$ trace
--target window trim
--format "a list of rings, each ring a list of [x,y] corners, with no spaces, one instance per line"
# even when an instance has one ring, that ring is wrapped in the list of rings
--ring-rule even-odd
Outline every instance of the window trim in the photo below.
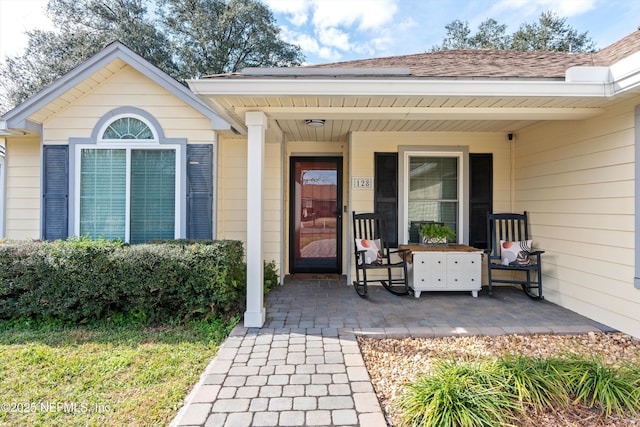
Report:
[[[186,138],[166,138],[162,128],[157,120],[150,114],[144,110],[134,107],[119,107],[110,111],[100,118],[95,125],[89,138],[69,138],[69,204],[68,227],[70,235],[78,235],[80,230],[80,166],[81,160],[80,153],[82,148],[107,149],[174,149],[176,153],[175,229],[174,230],[175,238],[185,238],[187,230],[187,177],[186,152],[187,142]],[[116,120],[125,116],[137,118],[148,124],[157,137],[157,141],[124,139],[120,140],[102,140],[101,135],[109,124]],[[130,173],[127,174],[127,182],[130,178]],[[127,204],[130,198],[127,194]],[[129,228],[128,222],[125,228]]]
[[[138,114],[126,113],[123,113],[115,115],[108,120],[104,122],[100,128],[97,133],[98,136],[97,141],[99,143],[111,143],[125,141],[137,141],[152,142],[157,144],[159,141],[158,133],[155,126],[148,120],[144,117]],[[152,133],[153,137],[152,139],[104,139],[103,136],[108,127],[112,124],[118,120],[123,118],[133,118],[141,121],[149,128]]]
[[[469,226],[468,222],[469,204],[469,150],[467,146],[400,146],[398,149],[400,161],[398,174],[399,192],[398,238],[400,242],[408,243],[409,233],[408,208],[409,174],[409,158],[418,156],[421,157],[457,157],[459,162],[458,171],[458,190],[459,194],[458,199],[459,206],[458,211],[458,227],[457,234],[459,243],[468,244],[469,238]]]
[[[181,225],[183,221],[180,208],[185,195],[181,188],[180,169],[185,168],[182,166],[183,160],[181,146],[177,144],[139,143],[123,142],[125,143],[93,144],[75,144],[73,156],[79,160],[75,162],[74,175],[74,182],[77,186],[78,190],[78,197],[73,198],[73,212],[74,222],[71,230],[73,235],[79,235],[80,231],[80,204],[81,156],[82,150],[90,149],[93,150],[111,150],[120,149],[125,150],[126,164],[125,232],[124,241],[128,243],[130,239],[131,213],[131,156],[133,150],[174,150],[176,154],[175,157],[175,184],[174,207],[175,211],[174,224],[174,238],[179,238],[185,235],[185,229],[182,229]],[[122,140],[125,141],[134,141],[132,140]]]

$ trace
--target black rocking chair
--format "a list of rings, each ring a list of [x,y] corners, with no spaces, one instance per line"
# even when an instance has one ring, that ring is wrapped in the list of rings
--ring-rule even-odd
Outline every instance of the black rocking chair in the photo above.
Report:
[[[379,282],[390,292],[396,295],[407,295],[410,291],[408,280],[406,257],[408,250],[404,249],[390,250],[387,239],[384,216],[376,213],[365,213],[357,214],[353,211],[353,229],[356,270],[356,279],[353,283],[355,289],[359,296],[364,298],[368,296],[368,284],[372,282]],[[386,276],[382,278],[371,278],[370,274],[376,270],[386,270]],[[395,270],[396,275],[392,274]]]
[[[488,288],[490,297],[493,291],[492,283],[503,283],[520,284],[524,292],[530,297],[537,300],[543,300],[542,288],[541,255],[545,251],[525,251],[520,253],[523,258],[515,260],[509,263],[503,263],[501,241],[508,242],[525,242],[530,239],[528,229],[527,212],[522,214],[510,213],[488,214],[488,221],[487,228],[489,247],[487,251],[488,259]],[[492,274],[494,270],[510,271],[513,276],[519,272],[524,272],[524,280],[514,278],[504,279],[495,279]]]

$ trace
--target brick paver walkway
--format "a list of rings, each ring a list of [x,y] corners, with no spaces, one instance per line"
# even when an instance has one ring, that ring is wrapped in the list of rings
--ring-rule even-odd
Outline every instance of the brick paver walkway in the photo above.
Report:
[[[532,301],[516,288],[494,288],[494,296],[489,298],[484,290],[477,299],[466,292],[425,293],[419,298],[394,296],[380,287],[371,287],[369,299],[362,300],[343,280],[312,280],[287,280],[284,286],[275,288],[267,298],[267,321],[262,329],[235,327],[186,400],[185,405],[173,421],[171,426],[352,426],[383,427],[387,425],[373,389],[356,340],[357,335],[385,337],[468,335],[496,335],[512,333],[582,333],[592,331],[611,331],[610,328],[545,301]]]

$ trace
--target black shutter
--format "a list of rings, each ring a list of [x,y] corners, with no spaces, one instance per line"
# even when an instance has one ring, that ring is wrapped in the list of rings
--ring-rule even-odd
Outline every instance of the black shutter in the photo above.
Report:
[[[470,166],[470,177],[469,242],[470,246],[482,249],[488,249],[487,234],[487,214],[492,212],[493,190],[492,179],[493,175],[492,160],[492,154],[469,154]]]
[[[68,181],[69,177],[68,164],[68,145],[45,145],[43,148],[43,219],[42,224],[43,228],[42,235],[45,240],[67,239],[68,235]]]
[[[398,153],[374,153],[374,212],[385,214],[385,220],[387,231],[387,236],[390,247],[398,247]]]
[[[213,193],[213,146],[209,144],[191,144],[187,146],[187,239],[204,239],[208,240],[213,238],[212,215]]]

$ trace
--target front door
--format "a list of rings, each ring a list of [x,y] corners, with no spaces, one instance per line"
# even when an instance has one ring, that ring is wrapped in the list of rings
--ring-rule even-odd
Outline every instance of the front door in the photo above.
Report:
[[[290,236],[289,240],[290,256],[290,273],[341,273],[342,258],[341,254],[342,206],[342,157],[292,157],[290,163]]]

